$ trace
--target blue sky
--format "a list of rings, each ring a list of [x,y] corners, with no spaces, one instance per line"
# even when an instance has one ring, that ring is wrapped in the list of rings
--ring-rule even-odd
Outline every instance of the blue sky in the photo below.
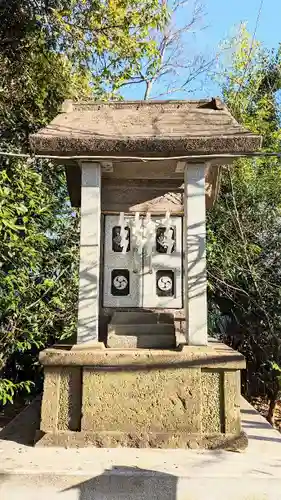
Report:
[[[205,6],[206,15],[204,21],[207,28],[196,34],[196,47],[203,53],[207,53],[210,51],[216,51],[221,41],[228,38],[234,33],[234,29],[242,22],[247,22],[248,30],[252,34],[254,31],[261,0],[202,0]],[[281,0],[264,0],[256,34],[256,38],[269,48],[277,47],[281,39],[280,27],[281,15]],[[210,82],[203,90],[197,92],[192,98],[199,97],[203,97],[209,94],[218,95],[219,89]],[[139,88],[127,88],[124,97],[128,99],[143,99],[143,89]],[[187,94],[177,93],[176,95],[172,95],[171,98],[187,98]]]
[[[215,46],[219,43],[221,39],[226,38],[233,26],[238,25],[243,21],[247,21],[249,31],[253,32],[255,27],[258,12],[260,4],[260,0],[205,0],[206,10],[207,14],[206,21],[209,26],[208,30],[204,33],[204,37],[208,39],[209,43]],[[267,46],[272,47],[277,46],[281,40],[280,33],[281,5],[281,0],[264,0],[257,30],[257,38]]]

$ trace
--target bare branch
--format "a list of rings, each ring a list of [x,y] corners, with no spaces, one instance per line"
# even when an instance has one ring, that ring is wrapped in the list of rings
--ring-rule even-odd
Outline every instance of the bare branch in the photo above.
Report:
[[[155,42],[157,49],[157,56],[153,55],[144,59],[142,63],[142,70],[132,79],[123,85],[127,85],[144,82],[145,87],[144,99],[149,99],[155,86],[165,86],[165,91],[161,91],[159,95],[166,95],[179,91],[190,92],[190,83],[200,76],[215,62],[213,57],[208,59],[197,53],[195,47],[193,54],[191,48],[194,43],[194,34],[200,30],[206,27],[199,24],[204,17],[204,9],[199,0],[173,0],[169,6],[170,14],[170,19],[166,26],[162,29],[155,29],[150,32],[149,38]],[[163,5],[167,5],[167,0],[162,0]]]

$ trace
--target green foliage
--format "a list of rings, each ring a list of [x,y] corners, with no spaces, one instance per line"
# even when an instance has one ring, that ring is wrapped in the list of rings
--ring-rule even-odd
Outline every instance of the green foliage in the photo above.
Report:
[[[155,42],[148,37],[149,30],[162,26],[168,21],[168,12],[164,2],[152,0],[40,0],[35,2],[31,0],[11,0],[8,4],[0,9],[0,46],[2,53],[12,61],[17,63],[38,48],[42,56],[49,59],[51,54],[57,56],[63,54],[66,60],[70,62],[73,72],[85,77],[91,85],[92,91],[96,97],[103,98],[117,92],[121,84],[128,80],[140,70],[141,62],[145,56],[157,60],[157,51]]]
[[[13,403],[13,399],[15,394],[19,392],[24,390],[25,392],[30,393],[31,389],[31,386],[35,385],[33,383],[29,381],[21,382],[16,384],[14,383],[10,380],[4,379],[0,379],[0,400],[4,406],[7,402],[12,403]]]
[[[75,319],[77,296],[77,268],[79,217],[73,217],[68,198],[63,168],[46,162],[27,163],[20,159],[0,157],[0,364],[1,382],[0,403],[10,401],[16,392],[31,389],[33,380],[40,387],[38,375],[38,350],[61,338],[75,333]],[[27,147],[28,135],[43,125],[55,116],[64,98],[91,94],[90,87],[83,74],[73,72],[71,64],[64,55],[48,52],[42,38],[38,39],[28,30],[27,39],[21,41],[23,47],[15,57],[4,51],[0,55],[1,82],[0,87],[0,150],[21,150]]]
[[[281,167],[279,159],[258,158],[237,160],[233,166],[223,168],[221,190],[219,200],[214,210],[209,214],[208,235],[208,261],[211,326],[215,332],[245,355],[248,361],[248,379],[245,388],[249,395],[262,392],[270,398],[275,398],[279,392],[279,383],[276,370],[272,369],[273,363],[281,365],[281,294],[280,280],[281,230]],[[280,151],[280,130],[278,92],[280,85],[280,79],[273,82],[272,75],[280,66],[280,51],[268,53],[258,44],[252,45],[249,37],[243,29],[236,52],[234,53],[232,70],[228,69],[227,78],[223,85],[224,97],[231,111],[250,130],[264,136],[264,151]]]
[[[280,46],[277,50],[268,51],[263,48],[259,42],[253,40],[243,24],[237,37],[233,42],[234,51],[231,68],[226,68],[223,78],[222,85],[222,91],[229,107],[238,121],[255,133],[263,134],[263,149],[266,151],[278,146],[280,139],[279,114],[279,98],[278,91],[281,87],[280,65],[281,61],[281,50]]]
[[[25,367],[21,368],[21,355],[35,351],[56,340],[75,333],[75,322],[74,315],[76,308],[77,277],[76,273],[78,240],[78,217],[69,217],[67,205],[63,210],[57,196],[58,188],[53,190],[51,183],[44,182],[44,177],[38,165],[29,166],[20,161],[9,161],[9,169],[3,169],[0,173],[0,253],[1,257],[0,280],[0,340],[1,362],[6,369],[13,358],[17,361],[16,381],[22,376]],[[59,174],[63,173],[59,171],[55,173],[55,180],[59,181]],[[49,165],[48,174],[52,171]]]
[[[149,29],[163,25],[167,18],[167,13],[164,5],[157,0],[111,0],[107,1],[91,0],[73,0],[60,8],[52,11],[52,32],[56,42],[57,49],[65,53],[81,67],[87,68],[92,73],[91,82],[96,93],[109,93],[117,89],[125,81],[130,79],[140,67],[141,58],[157,55],[155,43],[148,38]],[[41,17],[43,28],[49,30],[50,22]]]

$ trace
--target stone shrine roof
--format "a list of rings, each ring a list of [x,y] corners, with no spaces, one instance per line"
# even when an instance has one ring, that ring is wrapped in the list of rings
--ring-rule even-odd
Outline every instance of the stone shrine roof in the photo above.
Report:
[[[30,137],[30,143],[33,150],[36,154],[71,155],[97,155],[104,156],[108,155],[149,156],[172,156],[189,154],[244,153],[256,151],[261,145],[261,137],[248,131],[236,121],[227,108],[219,99],[214,98],[209,100],[178,101],[174,100],[160,101],[141,101],[79,102],[65,101],[62,107],[62,111],[49,125]]]

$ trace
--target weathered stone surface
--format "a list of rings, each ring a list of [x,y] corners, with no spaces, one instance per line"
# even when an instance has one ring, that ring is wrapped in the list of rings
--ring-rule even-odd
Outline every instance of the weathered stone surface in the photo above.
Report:
[[[60,384],[59,403],[58,426],[58,430],[65,430],[77,431],[80,429],[82,396],[82,375],[80,367],[62,367],[60,374]]]
[[[42,402],[41,409],[41,420],[40,427],[41,431],[45,432],[52,431],[56,431],[58,426],[59,401],[60,393],[60,367],[46,367],[44,370],[44,385]]]
[[[164,371],[147,369],[140,372],[115,372],[106,368],[98,372],[88,368],[83,369],[83,401],[81,429],[85,431],[110,431],[140,434],[144,432],[153,432],[180,431],[190,433],[201,433],[201,425],[200,370],[195,368],[190,370],[171,368]]]
[[[240,356],[236,357],[233,351],[218,343],[214,343],[206,348],[187,347],[181,350],[133,350],[95,349],[91,352],[83,350],[59,349],[47,350],[45,369],[46,375],[44,390],[40,431],[45,444],[55,441],[64,445],[77,445],[146,447],[206,447],[210,448],[229,447],[231,443],[239,442],[241,448],[239,406],[237,401],[240,394],[239,369],[244,366],[244,359]],[[81,414],[81,432],[68,432],[79,430]],[[51,361],[56,366],[49,366]],[[56,434],[54,438],[47,435]]]
[[[202,432],[205,434],[217,434],[222,432],[223,422],[222,400],[223,382],[223,374],[219,372],[203,370],[201,377],[202,403]]]
[[[99,163],[89,162],[81,162],[81,212],[80,235],[80,249],[79,282],[78,317],[77,330],[77,343],[82,344],[91,340],[98,342],[99,324],[99,312],[100,264],[101,228],[101,167]]]
[[[214,450],[221,449],[232,451],[242,451],[248,446],[248,439],[246,435],[243,431],[238,435],[219,434],[210,436],[205,436],[192,434],[171,432],[165,433],[146,433],[136,434],[132,433],[104,432],[65,432],[41,435],[39,432],[36,439],[36,446],[62,446],[67,448],[76,447],[86,447],[109,448],[123,447],[134,448],[158,448],[163,449],[186,448],[195,449],[202,448]]]
[[[174,334],[174,320],[173,315],[146,312],[142,312],[120,311],[114,313],[108,327],[108,332],[123,335],[135,335],[142,334],[147,335],[152,334]]]
[[[256,150],[261,144],[261,138],[242,127],[232,116],[225,105],[217,99],[193,101],[109,102],[105,103],[97,102],[86,102],[74,103],[70,112],[60,114],[46,127],[30,137],[31,148],[38,153],[50,152],[64,154],[87,154],[120,155],[124,154],[139,155],[179,155],[189,153],[243,152]]]
[[[223,404],[225,421],[224,422],[224,432],[229,433],[238,433],[241,431],[240,408],[240,398],[241,388],[240,377],[240,373],[234,370],[232,371],[225,371],[223,374],[223,395],[224,399]]]
[[[184,208],[185,216],[183,220],[183,229],[184,241],[183,245],[184,259],[184,298],[186,322],[186,342],[191,346],[204,346],[208,344],[207,292],[206,253],[206,217],[205,194],[205,162],[195,164],[186,164],[184,174],[184,185],[185,189],[184,202]]]
[[[107,346],[113,348],[168,348],[172,349],[176,347],[176,341],[174,321],[173,315],[145,312],[128,312],[115,312],[108,326]]]
[[[175,173],[177,161],[170,160],[162,160],[146,162],[130,162],[130,179],[128,179],[128,162],[122,162],[114,163],[113,172],[107,174],[103,173],[101,189],[101,210],[107,212],[111,211],[120,213],[121,211],[134,213],[139,212],[164,213],[168,210],[172,214],[179,214],[183,215],[184,211],[183,200],[183,173]],[[206,193],[206,208],[211,209],[218,193],[220,175],[220,168],[219,163],[223,160],[217,159],[206,164],[206,175],[205,179]],[[66,169],[68,188],[72,204],[73,206],[81,206],[81,170],[78,165],[70,164]],[[231,159],[228,159],[227,163],[231,164]]]
[[[82,344],[74,344],[71,349],[72,352],[76,352],[80,353],[85,352],[89,352],[101,350],[105,350],[105,346],[103,342],[96,342],[95,340],[93,341],[89,341],[85,342]],[[56,346],[55,348],[56,348],[60,346]]]
[[[175,176],[176,162],[159,160],[159,162],[150,162],[149,168],[141,162],[130,162],[130,179],[128,179],[128,163],[121,163],[114,164],[114,171],[108,177],[103,178],[101,194],[101,207],[103,211],[130,212],[149,212],[152,214],[162,214],[169,210],[171,214],[183,213],[183,173],[180,178],[173,178]],[[149,175],[150,179],[144,178]]]
[[[241,354],[222,344],[218,343],[212,343],[207,346],[198,347],[192,346],[186,346],[172,350],[148,349],[128,350],[99,349],[93,348],[83,349],[55,348],[47,349],[41,352],[39,358],[41,363],[45,366],[92,366],[97,367],[109,366],[117,368],[121,371],[126,370],[141,370],[149,366],[154,369],[162,368],[164,370],[171,365],[175,368],[194,368],[198,367],[205,368],[235,369],[240,370],[246,368],[245,359]]]
[[[172,349],[176,347],[176,336],[172,334],[162,335],[164,334],[152,334],[126,335],[116,334],[111,331],[108,334],[107,343],[107,347],[112,348],[159,348],[167,348]]]

